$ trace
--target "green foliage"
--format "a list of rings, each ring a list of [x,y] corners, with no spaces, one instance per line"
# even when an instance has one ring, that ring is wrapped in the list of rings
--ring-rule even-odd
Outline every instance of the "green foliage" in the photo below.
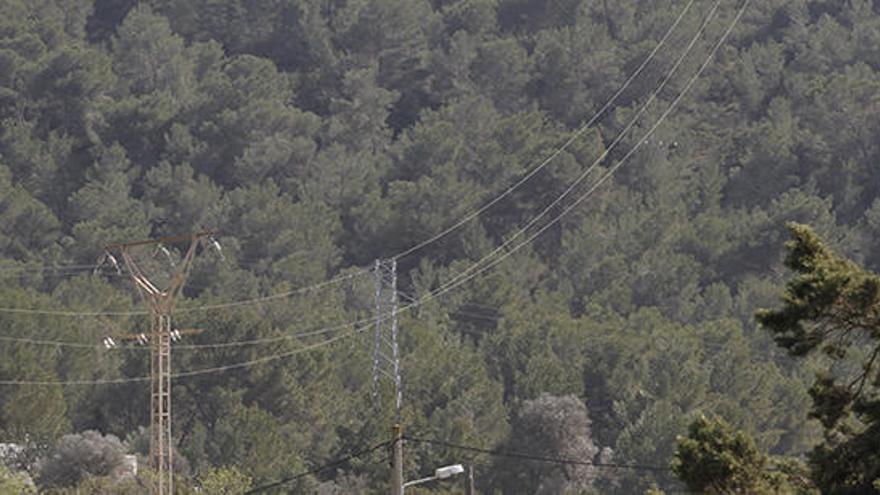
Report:
[[[175,349],[172,370],[188,371],[242,363],[321,342],[338,334],[295,335],[371,317],[373,282],[361,276],[308,292],[297,289],[362,267],[429,239],[507,191],[506,196],[455,231],[399,260],[401,298],[420,297],[438,289],[507,240],[518,242],[532,233],[515,234],[592,165],[629,121],[696,30],[710,5],[696,1],[679,28],[592,130],[578,131],[643,61],[686,3],[682,0],[617,2],[589,0],[3,0],[0,35],[0,307],[123,312],[142,308],[126,279],[107,266],[96,275],[53,267],[92,264],[107,243],[216,228],[225,256],[199,255],[178,308],[215,304],[292,291],[292,296],[221,310],[179,312],[174,325],[205,330],[185,343],[210,344],[267,339],[273,344]],[[518,436],[540,432],[541,414],[525,414],[548,395],[566,403],[578,433],[545,449],[624,463],[667,465],[694,414],[720,415],[772,455],[802,456],[821,441],[821,424],[808,419],[810,403],[829,433],[810,459],[823,489],[866,493],[878,477],[874,365],[877,277],[854,264],[880,268],[880,112],[880,13],[875,1],[752,0],[747,14],[701,79],[649,140],[641,136],[671,101],[737,6],[727,1],[683,69],[615,150],[549,214],[555,217],[638,142],[642,147],[581,205],[504,263],[401,317],[405,430],[464,444],[531,450]],[[219,485],[271,482],[327,463],[387,439],[390,389],[382,382],[377,405],[372,400],[370,338],[364,332],[326,347],[219,373],[181,377],[174,381],[174,437],[182,465],[177,467],[182,491],[214,478]],[[42,381],[144,377],[150,362],[144,350],[96,348],[104,335],[143,331],[150,323],[143,317],[69,318],[2,313],[0,322],[0,381]],[[0,441],[26,444],[29,464],[48,453],[66,433],[95,429],[131,440],[130,448],[145,454],[149,397],[141,382],[98,386],[0,386]],[[623,493],[682,489],[667,473],[602,470],[584,474],[529,464],[523,487]],[[385,491],[382,451],[300,479],[284,489],[311,494]],[[779,246],[787,221],[810,223],[851,264],[803,232],[784,309],[761,316],[774,333],[755,331],[754,310],[772,305],[784,282]],[[487,458],[433,445],[408,445],[408,477],[460,458],[486,466]],[[134,489],[96,473],[60,490],[117,493]],[[519,493],[522,487],[489,475],[477,477],[481,491]],[[164,254],[135,252],[157,279],[168,274]],[[67,341],[84,347],[37,345],[6,338]],[[793,360],[771,346],[773,337],[804,358]],[[515,190],[508,189],[553,154],[553,159]],[[794,465],[786,479],[800,491],[802,472]],[[173,259],[182,246],[167,245]]]
[[[286,458],[284,453],[290,451],[285,448],[286,436],[276,419],[267,412],[255,406],[236,405],[226,411],[220,421],[215,426],[206,448],[212,455],[214,462],[220,465],[239,465],[248,467],[247,474],[260,483],[270,481],[280,477],[286,470],[301,465],[300,461],[290,454]]]
[[[877,392],[880,385],[880,373],[876,358],[880,353],[880,324],[876,321],[880,300],[880,277],[831,251],[808,226],[792,223],[789,227],[793,239],[787,243],[786,265],[797,275],[787,283],[783,298],[784,306],[777,310],[763,310],[758,313],[758,321],[774,335],[776,342],[797,357],[818,353],[824,354],[831,365],[818,375],[810,390],[813,406],[811,413],[825,428],[825,441],[813,450],[811,457],[814,478],[824,493],[852,493],[869,491],[878,475],[878,453],[875,446],[879,440],[877,426],[879,420]]]
[[[4,431],[8,438],[23,441],[31,440],[42,443],[53,441],[69,430],[70,424],[66,415],[66,404],[60,387],[51,386],[39,388],[35,390],[19,389],[11,393],[4,398],[2,415],[4,423]],[[9,356],[18,363],[33,363],[33,356],[22,354]],[[51,380],[57,376],[53,374],[36,372],[27,376],[38,377]]]
[[[0,233],[0,244],[7,257],[19,260],[26,260],[35,251],[39,251],[49,246],[58,234],[59,223],[50,209],[30,195],[25,189],[20,186],[13,185],[9,171],[6,167],[0,166],[0,215],[2,215],[2,233]]]
[[[767,456],[759,451],[751,437],[734,429],[722,419],[699,416],[689,427],[687,437],[679,437],[672,466],[674,472],[687,486],[689,490],[709,494],[734,493],[765,494],[792,493],[813,493],[790,483],[788,477],[795,475],[794,466],[789,463],[786,468],[776,471]]]
[[[550,458],[573,459],[590,462],[597,458],[599,451],[592,438],[588,413],[584,403],[575,396],[557,396],[543,394],[535,399],[524,401],[512,428],[511,438],[507,444],[507,450]],[[503,460],[498,461],[493,470],[494,477],[505,492],[522,491],[532,493],[580,493],[590,490],[598,469],[588,465],[557,465],[546,463]]]
[[[63,487],[76,485],[89,476],[107,477],[122,462],[126,449],[119,439],[112,435],[104,436],[98,432],[90,430],[79,434],[64,435],[49,456],[41,462],[38,481],[41,486],[54,487]]]
[[[252,488],[251,478],[237,469],[233,466],[226,466],[211,469],[201,477],[201,487],[206,495],[232,495],[244,493]]]
[[[25,472],[15,472],[4,466],[0,465],[0,495],[34,495],[37,493],[36,488],[33,484]]]
[[[99,495],[142,495],[147,492],[149,485],[140,480],[131,479],[119,480],[115,480],[109,476],[87,476],[75,486],[64,488],[50,488],[44,492],[54,495],[72,495],[82,493],[87,493]],[[176,483],[175,490],[180,492],[187,493],[185,486],[181,488],[182,483]]]

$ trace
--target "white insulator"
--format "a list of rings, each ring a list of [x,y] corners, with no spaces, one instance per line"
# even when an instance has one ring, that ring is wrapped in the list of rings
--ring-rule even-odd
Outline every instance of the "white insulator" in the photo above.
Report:
[[[117,271],[117,275],[122,273],[119,265],[116,259],[108,252],[106,255],[107,259],[115,269]]]
[[[157,247],[157,252],[161,252],[168,259],[169,263],[173,266],[175,266],[175,262],[170,252],[164,245],[160,244]]]

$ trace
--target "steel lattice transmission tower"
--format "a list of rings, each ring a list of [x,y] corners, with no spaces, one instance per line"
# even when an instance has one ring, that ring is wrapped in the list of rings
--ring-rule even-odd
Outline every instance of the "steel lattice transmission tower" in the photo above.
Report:
[[[380,380],[383,376],[391,380],[394,386],[395,421],[392,426],[392,467],[390,488],[392,495],[403,495],[403,442],[401,422],[402,392],[402,381],[398,340],[398,313],[397,262],[393,259],[389,261],[376,260],[374,267],[375,295],[375,328],[373,358],[373,398],[378,403],[380,393]]]
[[[132,334],[120,337],[150,344],[151,353],[150,438],[150,461],[158,477],[154,493],[173,495],[173,443],[171,427],[171,343],[185,333],[196,333],[194,330],[173,330],[171,321],[174,305],[190,272],[194,258],[200,244],[210,242],[210,246],[219,250],[219,245],[211,236],[212,232],[201,232],[187,236],[169,237],[109,245],[105,247],[105,258],[118,268],[113,252],[120,256],[138,292],[150,310],[151,326],[149,333]],[[170,278],[164,288],[160,288],[146,275],[132,255],[132,248],[142,248],[154,245],[168,256],[173,268]],[[164,244],[180,243],[189,241],[189,245],[179,261],[175,264]],[[113,338],[107,338],[105,344],[113,345]]]
[[[376,259],[374,267],[375,297],[375,327],[373,357],[373,392],[374,400],[378,400],[380,377],[388,378],[394,384],[396,421],[399,421],[400,411],[402,404],[402,385],[398,344],[398,312],[397,267],[396,260],[385,261]]]

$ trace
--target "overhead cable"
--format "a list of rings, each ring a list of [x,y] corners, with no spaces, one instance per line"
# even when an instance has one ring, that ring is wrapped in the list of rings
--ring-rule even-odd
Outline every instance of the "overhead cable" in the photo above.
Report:
[[[509,245],[509,241],[481,259],[470,268],[459,274],[438,289],[424,296],[417,301],[401,307],[400,311],[419,306],[444,294],[454,289],[493,267],[533,241],[589,197],[622,166],[626,163],[641,146],[659,127],[677,106],[709,65],[719,49],[725,42],[744,14],[751,0],[744,0],[740,8],[726,30],[711,49],[706,58],[697,71],[687,82],[681,91],[648,131],[620,161],[613,166],[590,188],[551,220],[533,234],[517,245],[511,248],[490,263],[475,271],[470,271]],[[720,4],[721,0],[717,1],[703,25],[703,30],[709,19]]]
[[[741,18],[749,4],[749,0],[745,0],[730,25],[714,46],[698,70],[687,82],[682,90],[648,131],[620,161],[613,166],[588,190],[536,232],[483,267],[480,265],[508,247],[517,238],[523,234],[554,207],[596,168],[621,141],[623,137],[634,125],[669,82],[710,22],[722,0],[718,0],[707,15],[694,37],[690,41],[686,49],[646,102],[599,158],[589,167],[559,196],[539,214],[501,245],[436,290],[409,304],[401,306],[400,311],[417,307],[458,287],[495,266],[531,242],[560,220],[590,196],[622,166],[628,161],[631,157],[659,127],[677,106],[696,81],[700,77]],[[374,316],[356,321],[310,331],[311,335],[330,333],[338,330],[377,321]],[[249,340],[244,345],[275,342],[295,338],[291,335]],[[233,303],[228,303],[209,306],[215,308],[246,304],[246,300]],[[232,346],[240,343],[207,344],[202,346]],[[390,315],[379,315],[380,320],[387,319]]]
[[[294,475],[275,482],[257,487],[244,492],[245,495],[263,492],[292,482],[308,476],[317,474],[328,469],[344,464],[352,460],[374,452],[390,445],[391,441],[386,441],[375,445],[371,447],[348,455],[305,472]]]
[[[400,259],[439,240],[480,215],[519,188],[547,166],[555,158],[570,147],[573,142],[585,133],[604,114],[643,71],[667,42],[692,6],[695,0],[689,0],[672,24],[651,51],[617,91],[611,96],[595,115],[584,124],[561,145],[548,155],[540,164],[503,192],[479,208],[430,238],[391,257],[391,259]],[[299,293],[359,276],[370,272],[365,268],[358,268],[357,272],[341,277],[337,277],[316,285],[295,290],[262,297],[221,304],[207,305],[182,308],[178,312],[210,310],[257,304],[290,297]],[[42,310],[23,308],[0,308],[0,312],[27,314],[40,314],[56,316],[117,316],[146,315],[148,311],[86,312]],[[88,268],[94,268],[93,264]]]
[[[574,182],[539,213],[500,245],[454,278],[450,283],[457,287],[456,279],[463,277],[465,281],[471,279],[467,276],[482,263],[508,248],[517,238],[523,235],[562,201],[602,163],[636,124],[670,81],[695,46],[701,36],[705,31],[723,0],[717,0],[688,44],[686,50],[682,53],[657,87],[620,133],[594,162],[582,172]],[[585,193],[539,230],[536,235],[530,237],[516,248],[503,254],[489,266],[493,266],[536,238],[550,227],[556,223],[590,195],[638,150],[668,116],[714,56],[714,49],[707,58],[700,70],[689,81],[685,88],[661,116],[650,130],[636,143],[632,149]]]
[[[293,350],[261,357],[251,360],[225,365],[180,372],[171,374],[171,378],[182,378],[222,372],[249,367],[307,352],[326,346],[341,340],[356,335],[364,330],[359,329],[351,332],[343,333],[323,341],[303,346]],[[0,385],[13,386],[17,385],[50,386],[56,385],[63,386],[116,384],[150,381],[152,377],[146,376],[125,378],[82,380],[0,380]]]
[[[224,303],[210,304],[189,307],[175,308],[175,314],[238,307],[280,299],[288,298],[294,295],[306,293],[350,279],[354,278],[368,272],[361,273],[351,273],[335,277],[316,284],[266,296]],[[78,317],[113,316],[134,316],[149,315],[150,311],[142,310],[120,311],[84,311],[62,310],[46,310],[30,308],[20,308],[0,307],[0,312],[19,314]]]
[[[589,460],[585,460],[546,456],[492,449],[488,449],[472,446],[459,444],[433,439],[416,438],[404,436],[404,441],[434,445],[458,450],[469,451],[493,456],[513,458],[554,464],[587,466],[591,467],[613,469],[639,470],[644,471],[671,471],[671,467],[665,466],[638,464],[629,464],[606,462],[596,462]]]
[[[95,270],[96,265],[92,264],[88,265],[63,265],[55,266],[49,265],[25,266],[6,266],[0,267],[0,274],[6,277],[8,272],[12,274],[7,276],[13,276],[19,273],[35,272],[50,272],[54,271],[63,272],[83,272]]]
[[[617,91],[611,96],[595,115],[573,133],[563,144],[552,152],[536,167],[507,189],[484,205],[435,235],[391,257],[391,259],[399,259],[407,256],[439,240],[483,213],[503,199],[511,194],[543,169],[560,154],[567,150],[571,145],[596,123],[641,73],[666,43],[685,16],[695,1],[689,0],[673,23],[651,51]]]

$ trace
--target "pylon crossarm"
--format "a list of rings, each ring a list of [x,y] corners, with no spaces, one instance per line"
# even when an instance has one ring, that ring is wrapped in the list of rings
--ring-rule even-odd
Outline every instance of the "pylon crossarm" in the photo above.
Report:
[[[106,335],[115,339],[124,340],[139,340],[144,337],[149,338],[155,338],[162,334],[162,331],[158,332],[148,331],[150,332],[132,333],[114,333]],[[198,329],[191,328],[187,329],[180,329],[172,330],[172,333],[176,332],[179,335],[193,335],[202,333],[205,329]]]
[[[192,263],[201,240],[212,235],[213,231],[206,231],[187,236],[177,236],[108,245],[105,247],[106,253],[116,249],[120,252],[127,267],[138,288],[143,290],[150,295],[158,295],[165,294],[171,301],[178,296],[192,268]],[[178,242],[188,240],[190,244],[181,261],[176,268],[166,289],[162,291],[153,284],[130,255],[128,250],[132,247]]]
[[[151,283],[146,279],[140,276],[134,275],[132,278],[139,289],[145,292],[149,296],[156,296],[162,293]]]
[[[149,306],[152,318],[150,331],[145,333],[131,333],[116,338],[136,340],[143,344],[149,343],[151,351],[150,368],[151,383],[150,406],[151,435],[150,442],[150,459],[159,479],[152,493],[160,495],[173,495],[173,438],[171,434],[171,413],[172,409],[171,384],[171,353],[172,341],[179,339],[181,335],[199,333],[200,329],[172,329],[171,320],[175,298],[179,295],[189,273],[200,241],[203,237],[210,236],[210,231],[187,236],[167,237],[151,240],[109,245],[105,249],[120,251],[138,292]],[[184,241],[189,240],[190,244],[179,265],[174,269],[166,290],[159,290],[139,267],[128,251],[131,247]],[[113,346],[113,339],[108,336],[109,346]]]
[[[190,239],[190,245],[172,277],[167,290],[172,304],[179,294],[183,286],[191,271],[197,248],[202,238],[209,234],[195,234]]]
[[[215,231],[202,231],[197,233],[189,235],[159,237],[159,238],[134,241],[123,243],[118,243],[106,245],[104,249],[107,250],[122,250],[131,247],[155,244],[165,244],[179,242],[196,238],[207,237],[215,234]]]
[[[160,293],[161,291],[153,285],[142,271],[134,260],[124,248],[121,253],[122,257],[137,288],[143,297],[143,291],[150,296],[153,296]]]

